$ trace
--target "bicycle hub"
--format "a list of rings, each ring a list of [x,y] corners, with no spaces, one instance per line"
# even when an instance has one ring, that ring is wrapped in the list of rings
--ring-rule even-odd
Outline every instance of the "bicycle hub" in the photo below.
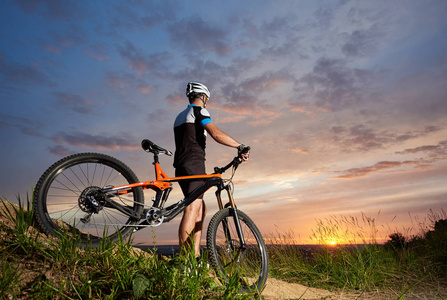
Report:
[[[83,212],[89,213],[93,213],[97,214],[102,208],[105,204],[104,195],[101,191],[101,187],[92,186],[91,187],[87,187],[81,194],[78,200],[79,207],[80,207]]]

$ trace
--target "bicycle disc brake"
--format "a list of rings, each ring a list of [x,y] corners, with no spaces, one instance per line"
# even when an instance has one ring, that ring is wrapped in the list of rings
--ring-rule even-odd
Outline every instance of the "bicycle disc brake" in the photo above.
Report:
[[[149,209],[146,214],[146,220],[148,225],[153,226],[155,227],[160,225],[163,223],[164,217],[162,214],[161,210],[158,208],[153,207]]]

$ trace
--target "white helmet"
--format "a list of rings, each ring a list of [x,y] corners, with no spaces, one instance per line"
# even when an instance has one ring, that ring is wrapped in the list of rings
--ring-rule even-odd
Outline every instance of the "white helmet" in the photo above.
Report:
[[[189,82],[187,85],[186,92],[186,96],[188,97],[192,94],[194,93],[199,94],[205,94],[208,98],[210,97],[210,93],[207,87],[204,85],[200,83],[196,82]]]

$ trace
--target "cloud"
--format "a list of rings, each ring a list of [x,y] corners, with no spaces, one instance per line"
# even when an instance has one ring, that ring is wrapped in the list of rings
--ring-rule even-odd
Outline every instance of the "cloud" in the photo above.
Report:
[[[167,74],[166,73],[167,68],[166,65],[170,58],[170,55],[166,52],[151,54],[150,55],[144,54],[139,50],[130,42],[126,42],[124,46],[120,47],[119,51],[121,55],[127,62],[130,69],[137,72],[138,75],[144,75],[148,74],[164,78]]]
[[[152,87],[148,84],[142,84],[138,85],[138,90],[139,90],[141,94],[147,94],[151,93],[152,89]]]
[[[115,7],[113,12],[114,16],[109,24],[107,24],[107,28],[112,28],[125,31],[125,32],[136,31],[146,31],[167,21],[171,20],[175,17],[175,13],[172,9],[172,6],[179,4],[174,4],[169,1],[156,2],[148,1],[138,2],[138,5],[128,5],[128,3]]]
[[[80,20],[84,19],[84,18],[87,13],[85,10],[85,6],[78,6],[79,2],[63,2],[56,0],[38,0],[32,1],[22,0],[18,0],[13,2],[21,8],[25,13],[30,14],[41,14],[48,18],[48,20],[52,21],[55,19],[60,19],[69,21]]]
[[[282,112],[272,106],[264,104],[250,103],[250,95],[245,97],[239,97],[238,101],[239,100],[247,99],[247,104],[229,104],[214,108],[220,111],[230,114],[231,116],[219,116],[219,122],[238,122],[244,120],[250,125],[254,126],[265,125],[270,123],[274,120],[282,116]],[[241,100],[240,103],[244,103]]]
[[[209,51],[217,54],[221,56],[225,56],[230,54],[231,48],[228,46],[229,42],[226,31],[215,26],[211,25],[211,23],[204,20],[199,16],[195,16],[189,19],[177,22],[172,24],[168,27],[168,31],[171,41],[174,45],[182,47],[184,50],[189,51],[192,49],[195,51]]]
[[[168,111],[164,109],[156,109],[156,110],[147,114],[147,120],[153,125],[159,124],[165,122],[170,111]]]
[[[176,93],[167,96],[166,101],[167,101],[171,104],[178,106],[184,104],[185,106],[187,102],[185,94]]]
[[[334,18],[334,9],[326,8],[321,8],[321,7],[315,11],[314,14],[315,19],[320,27],[325,29],[330,27],[330,25]]]
[[[423,165],[419,159],[414,161],[385,161],[379,162],[371,166],[355,168],[352,168],[347,170],[335,172],[342,175],[335,177],[331,179],[350,179],[362,177],[375,173],[394,172],[400,172],[409,171],[402,168],[407,166],[414,167],[422,167]]]
[[[420,70],[413,70],[404,74],[397,80],[392,81],[387,92],[390,102],[393,106],[388,109],[398,111],[405,115],[410,119],[414,119],[423,120],[427,122],[431,122],[438,120],[443,123],[447,112],[447,86],[446,82],[447,74],[447,57],[444,53],[437,57],[433,55],[430,57],[431,63]]]
[[[16,85],[42,85],[49,84],[50,82],[48,77],[45,73],[41,71],[39,65],[30,65],[11,62],[5,62],[6,58],[4,56],[0,56],[0,76],[3,77],[1,86],[2,85],[7,82],[8,83]]]
[[[105,77],[105,79],[107,86],[118,89],[125,89],[130,88],[139,92],[144,95],[149,94],[153,91],[153,86],[147,83],[145,76],[136,76],[131,73],[122,72],[116,73],[112,72],[108,72]]]
[[[309,116],[314,116],[315,114],[315,107],[309,104],[294,102],[290,102],[285,104],[289,111],[295,112],[299,112]]]
[[[292,56],[295,59],[304,60],[308,60],[309,56],[304,52],[304,49],[301,49],[300,38],[292,36],[284,42],[280,43],[275,43],[266,47],[261,50],[261,54],[264,59],[279,61],[283,58],[287,58]]]
[[[135,79],[137,79],[132,74],[128,74],[116,73],[108,72],[105,79],[107,84],[109,87],[118,88],[125,88],[130,85],[131,82]]]
[[[294,78],[289,73],[284,71],[274,72],[269,71],[260,76],[252,77],[247,79],[240,84],[240,89],[247,91],[251,91],[251,93],[258,94],[261,92],[270,91],[274,90],[282,85],[289,82],[293,82]]]
[[[403,161],[382,161],[370,166],[355,168],[351,168],[347,170],[335,172],[342,175],[332,178],[335,179],[350,179],[367,176],[367,175],[375,173],[404,172],[411,170],[427,170],[431,164],[447,159],[447,140],[443,140],[436,145],[425,145],[413,148],[411,148],[395,153],[398,154],[423,154],[426,156],[415,159]]]
[[[44,128],[44,125],[39,121],[34,120],[24,117],[8,115],[4,114],[0,114],[0,130],[3,129],[16,128],[20,130],[24,134],[30,136],[34,136],[41,137],[42,135],[40,131]]]
[[[103,44],[99,43],[95,43],[88,46],[83,49],[84,53],[96,60],[101,61],[105,61],[110,60],[110,55],[107,47]]]
[[[436,145],[426,145],[420,146],[413,148],[405,149],[404,151],[396,152],[396,154],[426,154],[427,156],[424,160],[427,162],[435,162],[441,160],[447,159],[447,140],[445,140],[440,142]]]
[[[362,29],[353,31],[351,34],[347,34],[346,42],[341,48],[343,53],[348,56],[353,57],[364,57],[368,56],[372,54],[377,50],[380,40],[382,36],[379,32],[377,26],[373,25],[367,30]]]
[[[349,145],[352,146],[349,149],[356,151],[368,151],[382,148],[389,144],[394,140],[394,136],[387,132],[376,132],[373,128],[368,128],[364,125],[357,125],[352,127],[348,130],[344,132],[342,127],[334,127],[333,131],[335,135],[335,141],[339,140],[343,146],[342,147]]]
[[[58,104],[59,104],[63,107],[66,107],[78,113],[84,114],[88,114],[92,112],[93,110],[91,107],[92,104],[91,101],[86,100],[82,97],[78,95],[74,94],[56,92],[52,94],[56,97]]]
[[[183,92],[188,81],[196,81],[204,83],[210,90],[211,94],[211,99],[215,98],[216,93],[217,94],[215,86],[220,84],[225,81],[229,78],[233,78],[240,70],[243,66],[241,64],[237,67],[233,68],[232,66],[228,67],[211,60],[206,60],[201,57],[188,57],[188,63],[181,69],[172,74],[173,80],[184,82],[184,86],[180,87]]]
[[[55,27],[57,29],[50,30],[46,37],[47,38],[38,38],[38,45],[43,49],[48,52],[52,54],[59,54],[63,53],[64,49],[74,48],[80,46],[88,44],[89,37],[88,30],[84,30],[84,29],[81,25],[68,23],[66,25],[62,25]],[[87,48],[83,51],[89,55],[94,55],[94,47],[98,52],[99,44],[95,44]]]
[[[325,110],[334,111],[346,108],[359,103],[363,100],[370,90],[369,84],[375,76],[374,71],[365,70],[354,68],[350,68],[344,60],[336,59],[320,58],[317,62],[311,73],[307,74],[297,81],[295,90],[301,93],[308,101]]]
[[[434,153],[445,154],[447,149],[447,140],[438,143],[438,145],[426,145],[408,149],[405,150],[400,152],[395,152],[399,154],[418,153],[422,152],[425,153]]]
[[[142,75],[146,74],[148,69],[149,69],[150,63],[145,57],[145,56],[138,52],[136,48],[129,41],[125,46],[121,48],[120,53],[123,58],[127,61],[130,68],[131,69],[135,71],[140,75]]]
[[[296,158],[295,154],[300,154],[308,155],[311,151],[307,149],[303,142],[306,134],[304,134],[298,130],[294,130],[293,132],[286,134],[285,132],[281,135],[277,135],[273,138],[262,140],[256,140],[256,142],[265,145],[269,145],[269,147],[276,149],[279,147],[284,150],[293,154],[294,159]],[[288,174],[290,174],[290,170],[287,170]]]
[[[61,145],[55,145],[57,146],[49,147],[48,146],[48,151],[52,154],[53,154],[59,157],[65,157],[72,154],[75,154],[75,152],[68,149],[68,148]]]
[[[92,135],[90,134],[77,132],[71,133],[66,133],[62,132],[57,134],[50,138],[53,141],[59,145],[68,145],[76,147],[88,149],[109,150],[117,151],[123,149],[133,150],[134,149],[138,149],[140,145],[129,143],[129,136],[125,134],[121,135],[124,137],[118,136]],[[53,147],[49,150],[53,151],[67,150],[60,147]]]
[[[281,86],[294,80],[293,76],[287,72],[283,71],[274,72],[268,71],[259,76],[249,77],[239,82],[233,81],[229,82],[222,87],[224,98],[228,103],[245,105],[249,104],[252,105],[260,102],[258,99],[258,95],[264,92],[271,92],[280,91]]]
[[[359,124],[348,128],[341,126],[336,126],[332,127],[332,135],[333,142],[339,145],[345,151],[355,151],[366,152],[377,149],[383,149],[395,144],[399,144],[412,139],[421,138],[442,130],[442,127],[436,126],[427,126],[410,131],[403,132],[395,131],[395,132],[384,130],[380,131],[367,127],[363,124]]]
[[[67,47],[75,45],[75,46],[86,42],[87,40],[87,36],[83,29],[79,26],[74,24],[70,24],[65,28],[61,28],[64,30],[58,31],[53,31],[49,34],[53,42],[60,46]]]
[[[294,63],[298,60],[309,60],[309,55],[305,52],[306,46],[305,37],[308,29],[299,22],[300,17],[292,13],[279,17],[275,17],[271,20],[265,21],[259,25],[250,19],[243,20],[243,24],[239,27],[243,30],[237,40],[237,46],[250,49],[255,49],[260,54],[255,65],[259,65],[264,63],[275,62],[279,64],[283,64],[284,60],[290,63]]]

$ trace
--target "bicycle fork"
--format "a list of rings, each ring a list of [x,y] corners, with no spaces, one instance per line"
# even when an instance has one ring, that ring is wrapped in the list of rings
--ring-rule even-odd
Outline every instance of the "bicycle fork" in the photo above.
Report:
[[[230,213],[233,217],[237,234],[240,242],[239,250],[245,250],[246,246],[245,241],[240,222],[237,209],[231,190],[231,186],[228,184],[222,188],[219,188],[216,192],[216,197],[218,201],[218,205],[220,210],[224,208],[223,203],[221,197],[221,192],[223,188],[227,191],[229,202],[225,206],[225,208],[229,207]],[[227,222],[223,222],[223,225],[226,238],[230,245],[232,246],[231,240],[232,242],[231,234]]]

